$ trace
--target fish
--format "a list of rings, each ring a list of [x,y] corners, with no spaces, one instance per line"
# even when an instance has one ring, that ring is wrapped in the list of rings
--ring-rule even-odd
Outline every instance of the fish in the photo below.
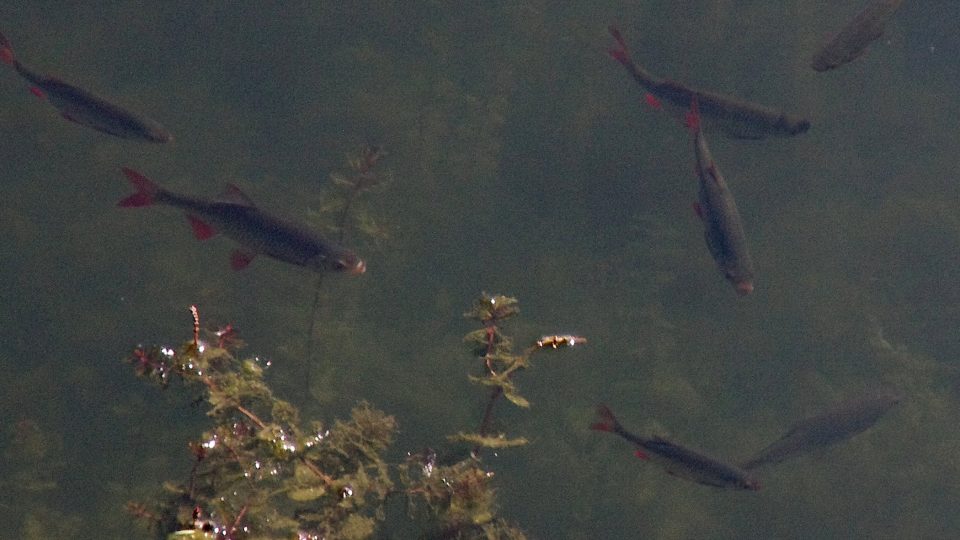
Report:
[[[758,452],[755,456],[739,465],[743,470],[752,470],[764,465],[778,463],[816,449],[832,445],[852,437],[870,428],[890,409],[903,400],[903,395],[894,390],[883,390],[873,395],[847,400],[818,415],[800,421],[794,425],[779,439]]]
[[[33,94],[47,101],[58,110],[64,119],[120,138],[140,140],[155,143],[166,143],[173,140],[172,134],[155,121],[142,115],[130,111],[88,91],[54,77],[40,74],[28,68],[16,59],[10,41],[0,33],[0,61],[14,67],[18,74],[35,86],[30,90]]]
[[[761,488],[759,481],[740,468],[663,438],[655,436],[650,438],[642,437],[629,432],[622,426],[608,407],[602,404],[597,407],[598,422],[591,424],[590,429],[616,434],[637,446],[636,455],[642,459],[649,460],[662,466],[668,474],[701,484],[719,488],[751,490],[755,491]]]
[[[694,204],[695,211],[705,227],[704,235],[709,252],[724,275],[740,296],[749,295],[753,290],[754,270],[745,235],[741,218],[731,191],[714,161],[701,128],[698,107],[698,99],[694,97],[686,123],[694,135],[694,145],[696,160],[696,171],[699,178],[699,189],[698,202]]]
[[[682,83],[657,77],[633,61],[628,52],[625,40],[617,27],[612,25],[608,29],[619,47],[609,49],[607,53],[625,67],[628,72],[647,92],[647,102],[657,107],[661,102],[667,102],[682,111],[688,110],[694,98],[698,100],[702,112],[726,134],[734,138],[759,139],[769,136],[792,136],[804,133],[811,127],[810,120],[769,107],[722,94],[693,88]]]
[[[812,57],[811,66],[816,71],[821,72],[833,69],[855,60],[863,54],[870,43],[881,37],[887,22],[901,6],[903,0],[873,0],[851,20]]]
[[[119,207],[141,207],[156,204],[164,204],[184,210],[196,238],[202,241],[215,236],[218,231],[242,245],[231,254],[231,265],[234,270],[243,269],[259,254],[318,272],[327,271],[343,272],[354,275],[364,274],[366,268],[364,261],[351,251],[321,237],[304,225],[270,214],[260,209],[236,186],[228,184],[223,194],[216,200],[205,200],[171,192],[161,187],[142,174],[130,168],[121,169],[137,192],[117,202]]]

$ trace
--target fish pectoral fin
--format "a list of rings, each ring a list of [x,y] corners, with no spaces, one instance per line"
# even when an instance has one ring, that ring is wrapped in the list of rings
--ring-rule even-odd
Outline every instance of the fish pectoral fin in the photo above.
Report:
[[[187,218],[189,222],[194,235],[199,240],[205,240],[211,238],[217,234],[215,229],[210,225],[194,215],[187,214]]]
[[[247,267],[255,257],[256,253],[248,250],[240,249],[236,249],[231,254],[231,268],[234,270],[241,270]]]
[[[655,96],[647,91],[644,96],[644,100],[647,106],[651,108],[651,109],[660,110],[663,108],[661,101]]]
[[[649,455],[644,452],[641,450],[635,450],[634,455],[638,458],[644,460],[648,460],[650,459]]]

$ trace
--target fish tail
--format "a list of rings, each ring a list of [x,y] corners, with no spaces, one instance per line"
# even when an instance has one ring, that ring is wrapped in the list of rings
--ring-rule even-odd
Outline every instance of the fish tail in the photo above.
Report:
[[[620,425],[610,408],[603,404],[597,405],[597,417],[598,421],[590,425],[590,429],[598,431],[611,432],[618,433],[621,429]]]
[[[633,63],[632,62],[627,51],[626,43],[619,29],[616,25],[611,24],[608,29],[613,38],[617,41],[618,46],[607,50],[608,54],[623,65],[628,66]]]
[[[0,61],[9,65],[15,65],[15,59],[13,51],[12,46],[7,38],[0,32]]]
[[[158,195],[162,193],[162,189],[149,179],[140,173],[132,169],[124,167],[122,171],[137,191],[133,194],[119,201],[117,206],[126,207],[139,207],[152,205],[156,202]]]

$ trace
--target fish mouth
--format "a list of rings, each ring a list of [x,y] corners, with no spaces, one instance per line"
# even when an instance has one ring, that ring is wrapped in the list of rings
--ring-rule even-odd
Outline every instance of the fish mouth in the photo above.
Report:
[[[170,133],[165,131],[160,131],[153,134],[151,138],[152,142],[163,144],[171,142],[174,140],[174,136]]]
[[[751,281],[742,281],[735,283],[735,288],[739,296],[745,296],[753,293],[754,287]]]
[[[347,271],[352,275],[360,275],[365,273],[366,268],[364,260],[359,260],[356,265]]]

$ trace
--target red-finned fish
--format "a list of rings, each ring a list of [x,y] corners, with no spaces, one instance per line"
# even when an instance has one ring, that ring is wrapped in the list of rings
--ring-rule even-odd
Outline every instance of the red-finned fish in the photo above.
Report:
[[[655,76],[634,62],[628,53],[626,43],[619,30],[611,25],[609,30],[619,47],[608,49],[609,54],[626,68],[628,72],[648,93],[648,103],[668,102],[680,111],[687,111],[695,97],[703,114],[715,121],[720,129],[732,137],[740,138],[759,139],[770,135],[791,136],[806,132],[811,127],[808,120],[766,106],[748,102],[729,96],[693,88],[678,82],[660,78]]]
[[[246,267],[257,254],[263,254],[279,260],[318,271],[336,271],[361,275],[365,270],[365,263],[352,252],[320,237],[303,225],[271,215],[258,208],[235,186],[229,184],[221,198],[211,201],[177,194],[166,190],[138,172],[128,168],[122,168],[124,174],[138,191],[118,202],[120,207],[136,207],[147,206],[157,203],[170,205],[185,211],[196,238],[203,240],[210,238],[219,231],[244,246],[232,252],[231,265],[236,270]]]
[[[710,253],[724,275],[733,285],[739,295],[747,295],[753,291],[753,263],[748,249],[741,218],[731,192],[713,159],[700,126],[700,118],[698,110],[698,99],[694,98],[687,120],[688,126],[694,134],[694,146],[696,158],[696,170],[699,177],[699,195],[694,207],[705,228],[704,236]]]
[[[599,405],[597,411],[599,421],[589,426],[594,430],[614,433],[639,447],[635,453],[638,457],[658,463],[670,474],[702,484],[722,488],[760,490],[760,483],[746,472],[737,467],[685,447],[660,437],[644,438],[631,433],[624,429],[607,406]]]
[[[900,7],[903,0],[872,0],[870,4],[861,11],[850,21],[812,57],[811,67],[818,72],[830,70],[852,61],[862,55],[868,45],[882,35],[886,23]]]
[[[15,58],[11,44],[6,37],[0,34],[0,61],[13,66],[20,75],[34,85],[30,91],[39,97],[44,98],[59,111],[62,117],[75,123],[122,138],[143,140],[156,143],[164,143],[173,140],[172,135],[154,120],[132,112],[71,84],[56,78],[39,74],[26,67]]]
[[[751,470],[766,464],[778,463],[812,450],[834,444],[867,430],[875,423],[891,408],[904,399],[898,391],[884,390],[875,395],[847,400],[820,414],[803,420],[794,425],[779,439],[760,451],[753,457],[740,466],[745,470]]]

